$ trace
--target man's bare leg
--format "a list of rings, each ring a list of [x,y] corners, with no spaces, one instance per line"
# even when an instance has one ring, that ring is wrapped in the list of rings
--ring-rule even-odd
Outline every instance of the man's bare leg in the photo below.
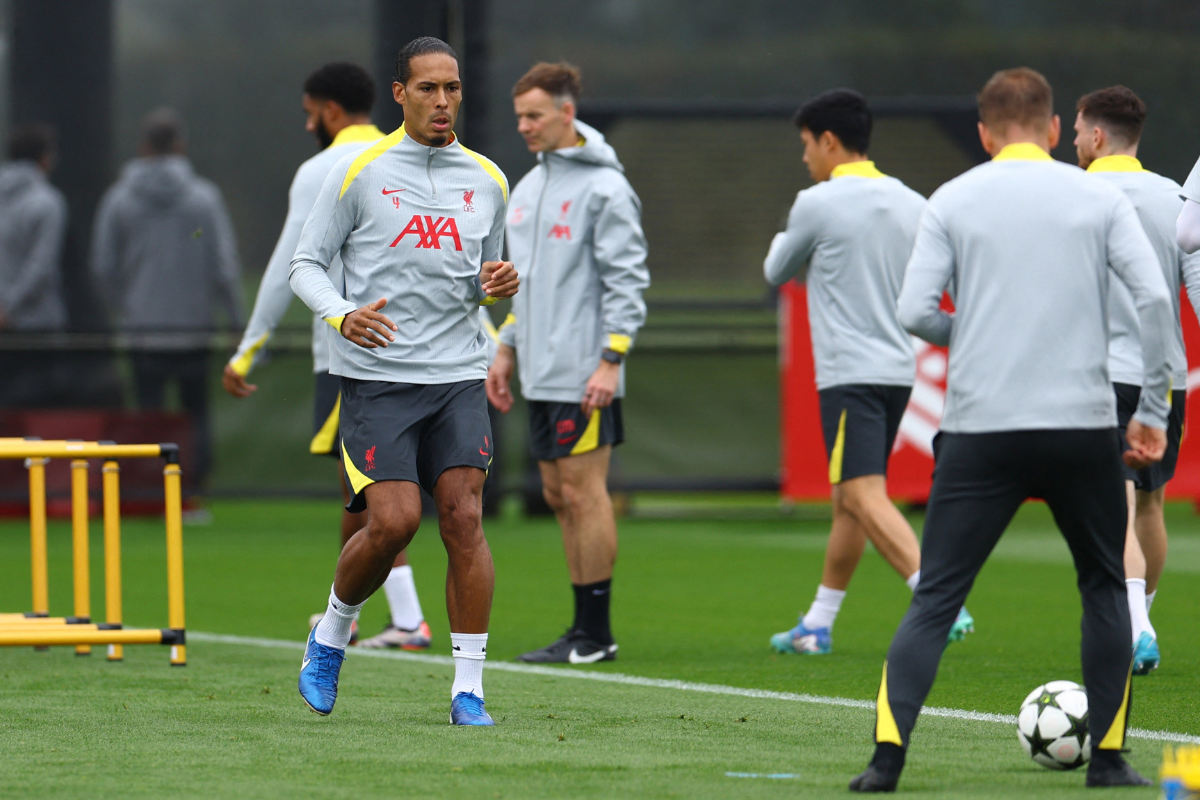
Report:
[[[475,467],[454,467],[443,472],[434,487],[433,495],[438,512],[440,533],[448,555],[446,597],[455,667],[455,675],[450,697],[458,703],[461,695],[470,695],[483,700],[482,668],[486,653],[487,632],[494,589],[494,569],[491,554],[482,529],[482,500],[485,472]]]
[[[881,556],[907,581],[920,569],[920,548],[911,526],[887,495],[886,478],[882,475],[866,475],[844,481],[834,487],[835,503],[842,505],[855,520]]]
[[[1156,635],[1150,622],[1146,606],[1147,582],[1147,560],[1142,551],[1136,526],[1137,515],[1136,511],[1137,495],[1132,481],[1125,481],[1128,512],[1124,556],[1125,579],[1131,624],[1131,640],[1136,644],[1142,633],[1149,633],[1152,638]]]
[[[1134,524],[1137,540],[1144,558],[1147,597],[1156,592],[1158,583],[1164,570],[1168,547],[1168,538],[1164,518],[1164,499],[1165,487],[1160,487],[1153,492],[1136,491],[1136,508]]]
[[[830,589],[845,592],[850,581],[865,550],[867,539],[864,531],[851,514],[835,499],[830,533],[825,554],[821,585]]]
[[[548,646],[519,656],[518,660],[540,663],[564,662],[583,663],[613,659],[616,651],[610,626],[611,584],[618,546],[615,516],[606,484],[613,446],[605,445],[589,452],[548,461],[539,461],[544,497],[559,521],[568,570],[574,593],[574,618],[566,635]]]

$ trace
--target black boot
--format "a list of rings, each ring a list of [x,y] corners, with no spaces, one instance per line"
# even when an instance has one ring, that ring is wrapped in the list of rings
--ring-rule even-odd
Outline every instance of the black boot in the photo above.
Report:
[[[849,787],[851,791],[863,793],[895,792],[905,761],[905,749],[893,744],[879,743],[874,755],[864,772],[851,781]]]
[[[1130,766],[1118,752],[1094,750],[1088,768],[1086,779],[1086,787],[1149,786],[1154,785],[1153,781],[1147,779]]]

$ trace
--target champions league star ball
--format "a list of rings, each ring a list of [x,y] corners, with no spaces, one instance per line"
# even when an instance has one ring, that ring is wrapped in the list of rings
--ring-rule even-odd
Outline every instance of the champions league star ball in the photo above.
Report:
[[[1088,701],[1085,688],[1071,681],[1061,680],[1050,682],[1033,690],[1023,701],[1018,718],[1018,738],[1027,755],[1044,767],[1055,770],[1073,770],[1090,761],[1091,741],[1088,729]]]

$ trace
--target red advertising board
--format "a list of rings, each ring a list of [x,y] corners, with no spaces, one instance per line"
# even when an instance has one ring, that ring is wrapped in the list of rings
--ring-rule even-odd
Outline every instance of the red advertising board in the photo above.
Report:
[[[791,281],[780,289],[781,485],[782,496],[796,500],[813,500],[829,498],[828,464],[822,437],[807,310],[806,287]],[[945,397],[947,358],[946,351],[914,338],[917,355],[917,373],[910,401],[899,431],[889,466],[888,489],[893,499],[921,503],[928,498],[933,464],[931,442],[940,422]],[[1200,500],[1200,449],[1189,446],[1186,431],[1174,480],[1167,485],[1167,497]],[[1200,412],[1190,388],[1200,384],[1200,327],[1185,297],[1183,319],[1184,337],[1189,356],[1188,419]]]

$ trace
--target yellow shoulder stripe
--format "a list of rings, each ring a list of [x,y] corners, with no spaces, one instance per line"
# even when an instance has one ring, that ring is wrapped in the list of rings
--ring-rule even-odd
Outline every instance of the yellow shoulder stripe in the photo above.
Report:
[[[251,369],[254,358],[258,352],[265,344],[270,336],[270,332],[268,331],[252,344],[241,356],[230,362],[230,367],[240,376],[245,377]]]
[[[501,188],[506,204],[508,200],[508,186],[505,178],[498,168],[487,159],[479,154],[465,147],[459,140],[459,145],[463,151],[474,159],[497,183]]]
[[[397,130],[381,139],[371,146],[362,151],[351,164],[343,181],[339,194],[339,199],[344,195],[354,180],[366,166],[404,139],[405,135],[404,127],[402,124]]]

